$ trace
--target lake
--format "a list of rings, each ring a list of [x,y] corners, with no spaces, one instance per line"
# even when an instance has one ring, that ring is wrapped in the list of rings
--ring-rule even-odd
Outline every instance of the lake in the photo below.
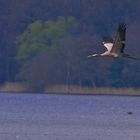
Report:
[[[25,94],[1,93],[0,96],[0,140],[56,140],[140,140],[140,97],[132,96],[127,96],[95,95],[71,95],[37,94]]]

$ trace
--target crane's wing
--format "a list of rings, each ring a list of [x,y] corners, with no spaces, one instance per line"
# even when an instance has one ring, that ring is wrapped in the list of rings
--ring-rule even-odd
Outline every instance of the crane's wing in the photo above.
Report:
[[[124,48],[125,46],[126,32],[126,24],[124,23],[120,23],[118,27],[117,33],[114,40],[113,46],[111,52],[118,53],[123,53]]]

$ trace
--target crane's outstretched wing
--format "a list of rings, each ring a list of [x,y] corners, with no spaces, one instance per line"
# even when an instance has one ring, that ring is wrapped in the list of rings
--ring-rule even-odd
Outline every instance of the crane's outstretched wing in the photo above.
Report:
[[[111,52],[118,53],[116,54],[122,53],[123,53],[123,52],[125,45],[126,31],[126,24],[124,23],[120,23],[118,27],[117,33],[114,40],[113,46]]]

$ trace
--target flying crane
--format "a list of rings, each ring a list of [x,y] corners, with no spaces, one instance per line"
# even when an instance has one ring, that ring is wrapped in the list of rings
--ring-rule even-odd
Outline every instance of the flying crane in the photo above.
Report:
[[[118,27],[117,33],[116,34],[115,39],[109,38],[111,37],[105,37],[104,35],[103,40],[103,42],[102,42],[104,46],[105,48],[106,46],[107,51],[103,52],[105,53],[95,54],[89,55],[88,58],[90,58],[100,56],[108,56],[116,58],[120,58],[123,57],[132,59],[137,60],[139,59],[134,57],[133,57],[128,54],[124,53],[125,44],[126,34],[126,24],[124,23],[120,23]]]

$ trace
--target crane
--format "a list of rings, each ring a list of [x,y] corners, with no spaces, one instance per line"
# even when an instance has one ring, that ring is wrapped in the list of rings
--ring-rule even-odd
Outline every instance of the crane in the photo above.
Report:
[[[103,42],[102,42],[104,47],[106,47],[107,51],[103,52],[105,53],[95,54],[89,55],[88,58],[90,58],[100,56],[108,56],[116,58],[120,58],[125,57],[123,58],[128,58],[136,60],[140,60],[138,58],[130,56],[130,55],[125,53],[124,50],[125,46],[126,34],[126,24],[124,23],[120,23],[118,27],[116,35],[114,39],[113,39],[109,37],[104,36],[103,38]]]

